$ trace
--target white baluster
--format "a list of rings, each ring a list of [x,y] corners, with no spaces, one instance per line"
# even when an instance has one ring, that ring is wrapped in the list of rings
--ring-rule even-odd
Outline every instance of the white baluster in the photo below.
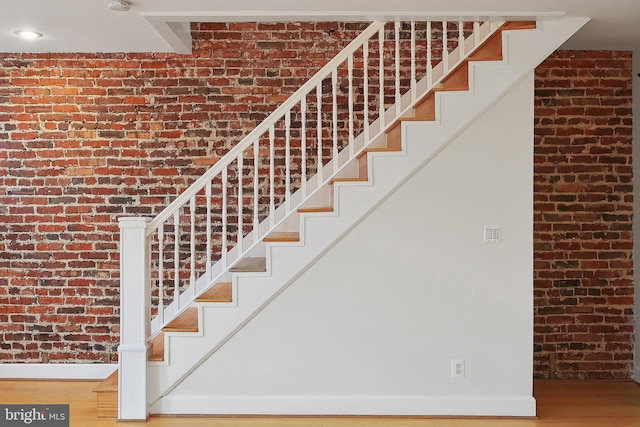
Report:
[[[158,297],[159,297],[157,313],[159,324],[164,325],[164,224],[160,224],[158,228]]]
[[[395,49],[395,116],[397,119],[400,115],[401,109],[400,74],[400,22],[396,20],[394,27]]]
[[[386,125],[385,120],[385,108],[384,89],[385,85],[384,78],[385,80],[384,63],[384,27],[381,27],[378,33],[379,49],[379,122],[380,124],[379,131],[382,131]]]
[[[196,270],[196,250],[195,222],[196,200],[194,195],[190,200],[190,291],[195,294]]]
[[[259,185],[259,139],[256,139],[253,145],[253,158],[254,162],[253,166],[254,170],[253,179],[253,229],[254,244],[259,241],[259,235],[258,231],[259,225],[259,219],[258,215],[259,207],[259,199],[258,195]]]
[[[212,211],[212,190],[211,181],[208,181],[205,187],[206,207],[206,264],[205,266],[206,270],[205,272],[208,283],[212,280],[212,271],[211,267],[212,257],[212,217],[211,219]]]
[[[480,42],[480,22],[478,21],[474,21],[473,25],[474,31],[473,29],[474,35],[474,48],[476,48],[479,46]]]
[[[302,97],[300,106],[301,113],[301,184],[302,198],[305,199],[307,195],[307,158],[306,127],[306,97]]]
[[[272,228],[275,224],[275,158],[275,128],[273,124],[269,129],[269,141],[270,145],[269,166],[269,188],[269,207],[270,227]]]
[[[459,20],[458,25],[458,38],[459,58],[461,61],[465,54],[465,45],[464,26],[464,22]]]
[[[337,95],[337,69],[334,68],[332,72],[332,127],[333,155],[332,153],[333,169],[333,174],[337,173],[339,165],[338,164],[338,118]]]
[[[411,98],[412,102],[415,102],[417,94],[416,93],[417,78],[416,77],[416,39],[415,22],[411,20],[410,26],[411,24]]]
[[[364,146],[368,145],[370,139],[369,106],[369,77],[368,73],[369,69],[369,39],[363,44],[363,58],[364,66],[363,70],[364,98]]]
[[[291,203],[290,199],[291,193],[290,183],[291,179],[291,164],[290,141],[291,115],[290,109],[285,115],[285,211],[287,215],[291,209]]]
[[[243,171],[244,167],[243,160],[243,153],[241,152],[237,159],[237,174],[238,186],[237,195],[238,193],[237,202],[237,254],[239,258],[243,253],[243,208]]]
[[[228,254],[227,235],[228,224],[227,211],[227,201],[228,171],[228,167],[224,167],[222,171],[221,186],[222,184],[222,196],[221,219],[222,232],[221,241],[221,257],[222,265],[226,268],[228,265],[227,252]]]
[[[180,234],[179,229],[179,219],[180,215],[179,211],[176,211],[173,216],[174,236],[174,301],[176,301],[178,311],[180,308],[180,294],[179,271],[180,273],[179,258]]]
[[[349,144],[349,152],[350,158],[353,158],[355,149],[354,144],[354,121],[353,80],[353,53],[348,58],[348,109],[349,119],[348,126],[349,138],[348,136]]]
[[[446,20],[442,22],[442,53],[443,73],[446,73],[449,69],[448,41],[448,23]]]
[[[317,164],[318,186],[323,182],[323,167],[322,144],[322,83],[320,82],[316,87],[317,116]]]
[[[427,75],[427,86],[429,90],[432,87],[433,83],[433,78],[432,55],[432,21],[427,21],[426,35],[427,41],[427,45],[426,49],[427,59],[426,71]]]

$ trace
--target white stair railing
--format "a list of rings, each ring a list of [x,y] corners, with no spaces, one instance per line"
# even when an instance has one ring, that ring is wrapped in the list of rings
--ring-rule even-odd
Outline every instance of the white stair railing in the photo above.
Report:
[[[120,364],[129,364],[137,369],[145,363],[147,342],[192,302],[203,291],[216,282],[229,279],[230,269],[245,257],[261,251],[262,240],[357,157],[367,146],[384,142],[384,133],[396,120],[409,112],[414,105],[497,29],[502,22],[481,21],[373,23],[194,183],[155,218],[121,218],[121,331]],[[143,379],[139,378],[126,387],[120,387],[120,419],[141,419],[143,410],[131,411],[122,407],[132,389],[139,401]]]

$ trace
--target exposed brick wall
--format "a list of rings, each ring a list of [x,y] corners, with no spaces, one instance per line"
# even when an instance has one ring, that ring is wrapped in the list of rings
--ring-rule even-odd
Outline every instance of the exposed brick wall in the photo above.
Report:
[[[535,376],[544,378],[630,379],[633,366],[633,299],[632,224],[633,202],[632,173],[632,106],[631,53],[606,51],[560,51],[548,58],[536,71],[535,140],[535,232],[535,278]]]
[[[221,156],[358,33],[361,24],[312,23],[242,24],[203,24],[193,27],[194,51],[192,55],[153,54],[0,54],[0,361],[51,362],[115,361],[118,337],[118,216],[156,213]]]
[[[0,362],[90,362],[115,360],[118,331],[118,216],[155,213],[245,135],[252,127],[358,33],[358,25],[293,23],[289,24],[204,24],[194,27],[194,51],[193,55],[152,54],[57,54],[0,54]],[[542,65],[537,71],[535,236],[536,338],[535,368],[537,376],[579,377],[600,378],[629,378],[631,370],[631,158],[630,55],[625,53],[595,52],[561,52]]]

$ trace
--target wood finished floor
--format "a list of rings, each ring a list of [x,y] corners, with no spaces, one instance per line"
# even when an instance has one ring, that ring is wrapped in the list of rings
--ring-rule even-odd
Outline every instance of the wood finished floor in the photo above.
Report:
[[[39,404],[70,404],[70,427],[82,427],[169,426],[174,427],[199,426],[220,427],[411,427],[582,427],[640,427],[640,385],[632,382],[560,381],[536,381],[534,393],[538,403],[538,419],[459,419],[400,417],[208,417],[151,417],[147,423],[120,422],[96,418],[96,399],[92,390],[96,388],[98,382],[58,381],[12,381],[0,380],[0,404],[26,403]]]

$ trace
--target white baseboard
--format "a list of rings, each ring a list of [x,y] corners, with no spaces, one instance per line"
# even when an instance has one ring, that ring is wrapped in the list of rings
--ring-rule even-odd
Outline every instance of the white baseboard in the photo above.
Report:
[[[52,364],[0,364],[0,379],[60,379],[83,380],[100,380],[104,379],[113,373],[117,368],[118,364]]]
[[[151,406],[151,413],[158,414],[212,415],[223,414],[252,415],[329,415],[344,416],[348,415],[393,416],[447,416],[532,417],[536,415],[536,400],[532,397],[463,397],[449,396],[444,397],[418,396],[282,396],[264,397],[242,396],[183,396],[166,396]]]
[[[633,379],[635,382],[640,384],[640,366],[636,365],[634,368],[633,375]]]

